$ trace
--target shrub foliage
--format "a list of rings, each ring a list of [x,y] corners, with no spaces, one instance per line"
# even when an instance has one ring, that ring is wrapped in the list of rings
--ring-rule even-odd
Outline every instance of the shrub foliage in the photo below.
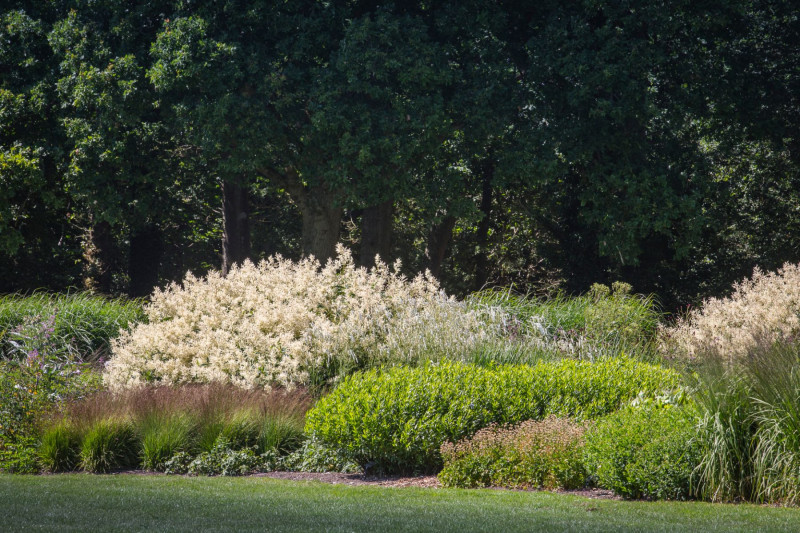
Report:
[[[446,442],[457,442],[492,424],[509,425],[531,419],[539,420],[551,414],[581,420],[590,419],[612,412],[639,395],[653,396],[664,390],[675,389],[679,384],[679,376],[672,371],[628,359],[603,359],[595,363],[571,360],[527,366],[501,366],[486,368],[446,361],[414,368],[401,367],[384,370],[372,370],[347,377],[331,394],[322,398],[306,417],[306,433],[367,468],[374,466],[385,471],[434,471],[441,467],[440,446]]]
[[[640,408],[626,408],[602,418],[586,436],[586,454],[587,468],[599,486],[613,490],[624,497],[636,498],[683,500],[693,496],[692,474],[700,459],[699,445],[694,441],[696,415],[692,412],[681,408],[647,406]]]
[[[493,425],[479,431],[471,438],[455,443],[444,443],[440,450],[445,464],[438,476],[444,486],[472,488],[495,486],[500,487],[521,488],[572,489],[581,487],[585,484],[586,474],[583,462],[582,451],[584,427],[571,421],[550,416],[542,421],[527,421],[509,429]]]

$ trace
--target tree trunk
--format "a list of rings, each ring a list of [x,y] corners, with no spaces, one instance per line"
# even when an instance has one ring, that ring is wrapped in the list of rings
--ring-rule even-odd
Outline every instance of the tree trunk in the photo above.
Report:
[[[490,160],[486,160],[482,167],[482,193],[480,207],[483,217],[478,224],[477,235],[478,254],[476,260],[476,269],[475,290],[479,290],[483,288],[488,279],[489,262],[488,259],[488,236],[489,232],[493,190],[492,185],[494,170],[494,163]]]
[[[149,295],[158,284],[161,259],[163,254],[163,241],[161,229],[153,224],[149,224],[137,230],[131,235],[128,270],[129,278],[129,295],[133,297],[141,297]]]
[[[393,213],[393,200],[388,200],[380,204],[366,208],[362,215],[362,230],[360,260],[361,265],[368,268],[374,267],[376,255],[385,263],[390,261]]]
[[[324,187],[316,186],[308,189],[301,199],[300,203],[302,214],[302,236],[303,256],[314,256],[322,265],[335,256],[336,246],[338,242],[343,209],[335,206],[334,196]]]
[[[226,276],[234,264],[239,263],[250,257],[250,232],[248,216],[248,194],[246,188],[234,181],[224,181],[222,185],[223,209],[222,263],[222,274]]]
[[[304,256],[313,256],[323,265],[331,258],[335,257],[336,247],[338,243],[343,207],[336,207],[341,196],[324,185],[306,185],[296,170],[290,167],[281,171],[266,167],[262,167],[256,170],[285,189],[299,207],[302,215],[302,251]]]
[[[91,228],[88,239],[84,248],[84,259],[86,267],[86,276],[83,281],[86,289],[108,294],[111,290],[113,253],[113,240],[110,223],[103,221],[96,224]]]
[[[439,278],[441,273],[441,266],[445,257],[448,245],[451,239],[453,230],[456,222],[456,218],[451,216],[446,216],[439,224],[435,224],[431,230],[428,240],[428,245],[426,249],[426,256],[428,260],[428,269],[434,277]]]

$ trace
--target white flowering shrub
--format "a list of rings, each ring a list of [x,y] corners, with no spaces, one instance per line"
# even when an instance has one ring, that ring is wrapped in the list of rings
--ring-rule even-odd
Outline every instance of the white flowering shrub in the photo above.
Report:
[[[667,349],[681,356],[693,358],[706,354],[732,360],[742,359],[760,343],[772,344],[777,341],[792,342],[800,333],[800,264],[786,264],[776,272],[765,273],[756,268],[752,277],[735,284],[733,294],[727,298],[713,298],[706,300],[701,308],[689,313],[673,327],[665,330],[662,337]]]
[[[108,387],[117,390],[152,383],[166,384],[224,382],[250,388],[275,385],[318,384],[349,371],[387,363],[412,362],[424,357],[450,357],[503,337],[510,315],[496,307],[471,308],[445,295],[431,276],[423,275],[408,281],[381,262],[372,270],[356,267],[349,252],[340,246],[337,259],[322,267],[314,258],[295,262],[276,256],[257,265],[247,262],[232,269],[226,278],[216,271],[201,279],[188,274],[182,285],[175,284],[155,293],[145,311],[149,320],[122,334],[113,344],[113,354],[106,366],[104,380]]]

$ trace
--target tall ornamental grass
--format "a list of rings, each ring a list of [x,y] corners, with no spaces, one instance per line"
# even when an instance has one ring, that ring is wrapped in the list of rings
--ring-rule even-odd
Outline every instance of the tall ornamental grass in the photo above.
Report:
[[[80,468],[95,472],[137,467],[157,471],[168,470],[171,461],[180,456],[188,460],[203,454],[219,458],[240,452],[251,455],[256,451],[279,457],[293,452],[302,445],[305,412],[311,406],[311,397],[302,390],[246,390],[230,385],[215,384],[174,387],[143,387],[115,394],[103,391],[71,403],[44,424],[39,454],[41,464],[49,471],[60,471]]]
[[[632,294],[632,286],[617,281],[610,287],[595,283],[587,294],[571,297],[560,295],[545,299],[536,299],[514,294],[508,290],[490,290],[471,295],[467,300],[468,305],[477,308],[500,308],[510,316],[509,323],[522,325],[516,333],[528,335],[528,342],[502,351],[490,346],[483,351],[474,351],[472,363],[499,362],[509,364],[527,364],[556,357],[570,357],[590,360],[601,357],[624,355],[650,360],[658,358],[655,341],[661,315],[654,297]]]
[[[800,264],[787,264],[776,272],[764,272],[756,268],[752,277],[735,284],[732,296],[725,298],[710,298],[699,308],[691,311],[673,327],[664,329],[662,339],[664,349],[679,357],[692,359],[715,357],[726,359],[743,359],[760,344],[770,344],[777,341],[795,342],[800,332]]]
[[[145,311],[149,320],[122,334],[113,344],[113,356],[106,367],[105,382],[115,391],[147,384],[230,383],[244,388],[305,385],[324,386],[358,370],[393,365],[414,365],[446,359],[485,364],[526,363],[563,356],[589,359],[619,354],[638,355],[650,340],[658,316],[651,299],[629,295],[629,288],[618,283],[612,290],[598,285],[591,295],[573,300],[561,299],[543,304],[506,295],[484,293],[462,302],[443,294],[434,279],[424,274],[409,281],[383,263],[370,270],[357,267],[348,251],[340,246],[337,258],[323,267],[312,258],[294,262],[276,256],[257,265],[247,262],[234,268],[225,278],[216,271],[201,279],[188,275],[182,285],[175,284],[155,293]]]
[[[798,504],[800,500],[800,344],[784,341],[770,343],[763,342],[749,348],[744,357],[732,362],[721,361],[714,356],[706,357],[696,368],[693,397],[702,415],[696,438],[704,445],[702,459],[696,472],[701,497],[714,501],[730,501],[741,500]]]
[[[688,361],[691,370],[688,379],[700,416],[695,438],[703,446],[702,458],[695,472],[699,496],[714,501],[799,502],[800,496],[800,357],[800,265],[787,264],[776,272],[765,273],[756,269],[752,277],[736,284],[731,297],[706,300],[703,306],[689,313],[673,327],[663,330],[663,348],[671,355]]]
[[[27,343],[30,332],[29,322],[52,321],[52,338],[70,357],[85,360],[93,360],[110,355],[110,341],[120,332],[145,318],[140,301],[121,298],[110,298],[83,292],[67,294],[55,294],[43,292],[36,292],[29,295],[16,294],[0,296],[0,358],[10,358],[19,353],[18,345]]]

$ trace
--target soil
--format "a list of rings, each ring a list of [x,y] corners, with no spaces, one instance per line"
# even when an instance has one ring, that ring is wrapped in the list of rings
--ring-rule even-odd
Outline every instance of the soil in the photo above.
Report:
[[[360,474],[324,473],[292,472],[271,472],[267,473],[255,474],[255,477],[265,477],[295,481],[315,481],[333,484],[343,484],[355,486],[407,487],[430,488],[441,488],[441,484],[436,476],[414,476],[410,477],[394,476],[389,477],[367,476]],[[617,500],[622,499],[612,491],[601,489],[583,489],[581,490],[565,490],[557,491],[558,493],[567,494],[593,499],[610,499]],[[503,488],[497,488],[497,490],[508,490]]]
[[[314,481],[332,484],[340,484],[354,486],[375,486],[393,488],[411,487],[436,489],[441,488],[441,484],[436,476],[369,476],[361,474],[348,474],[332,472],[321,473],[275,471],[271,472],[254,474],[251,477],[264,477],[294,481]],[[621,498],[612,491],[603,489],[583,489],[579,490],[560,490],[555,492],[562,494],[568,494],[593,499],[621,500]],[[166,474],[140,470],[121,470],[112,472],[110,474],[135,475],[149,475],[162,476]],[[495,487],[489,490],[516,490],[500,487]],[[529,492],[537,489],[528,489]]]
[[[366,476],[362,474],[347,474],[331,472],[327,473],[287,472],[276,471],[267,473],[255,474],[256,477],[266,477],[296,481],[316,481],[334,484],[343,484],[355,486],[411,487],[438,488],[442,485],[436,476],[418,476],[408,477],[394,476],[388,477]]]

